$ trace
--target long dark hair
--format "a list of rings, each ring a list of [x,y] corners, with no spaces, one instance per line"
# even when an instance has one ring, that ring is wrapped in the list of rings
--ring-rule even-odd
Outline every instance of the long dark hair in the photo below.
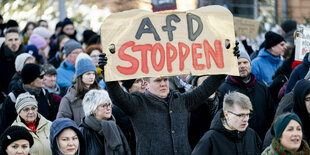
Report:
[[[84,96],[88,91],[88,90],[95,89],[99,89],[97,90],[101,89],[100,85],[99,84],[96,79],[96,77],[93,84],[91,85],[90,85],[89,89],[86,89],[86,87],[83,81],[82,80],[82,75],[84,74],[80,75],[80,76],[76,78],[75,85],[76,91],[75,96],[79,98],[83,98]]]

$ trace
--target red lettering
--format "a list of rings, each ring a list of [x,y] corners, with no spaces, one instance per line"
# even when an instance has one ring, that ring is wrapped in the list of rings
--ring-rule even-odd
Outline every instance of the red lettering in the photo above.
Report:
[[[180,42],[178,43],[179,53],[179,70],[182,71],[184,70],[184,63],[190,52],[190,48],[184,43]],[[183,53],[183,49],[182,51],[183,47],[185,49],[185,53]]]
[[[197,48],[202,48],[201,44],[193,43],[192,46],[192,56],[193,66],[195,70],[203,70],[205,66],[202,64],[198,64],[198,59],[201,58],[202,58],[202,53],[197,53]]]
[[[206,59],[206,64],[208,69],[212,68],[211,67],[211,63],[210,56],[211,55],[215,63],[218,68],[224,68],[223,51],[223,49],[221,45],[221,41],[219,40],[215,40],[214,42],[215,52],[213,49],[210,45],[208,41],[206,40],[205,39],[203,43],[204,45],[204,51]]]
[[[125,53],[125,50],[130,47],[135,45],[135,42],[133,41],[129,41],[125,43],[124,43],[120,48],[118,52],[118,55],[121,60],[127,61],[131,63],[132,64],[131,67],[123,67],[118,65],[117,67],[116,65],[117,70],[122,74],[127,75],[131,75],[136,73],[138,69],[139,65],[139,61],[135,58]]]
[[[141,51],[141,62],[142,68],[141,66],[141,71],[146,74],[149,73],[148,65],[146,64],[148,64],[147,61],[148,63],[147,58],[147,51],[152,49],[152,45],[150,44],[146,44],[144,45],[137,45],[133,47],[132,46],[132,51],[134,52]]]
[[[172,72],[172,63],[177,57],[177,50],[173,45],[168,42],[166,44],[166,50],[167,54],[166,52],[167,56],[166,55],[167,59],[167,68],[168,72]],[[171,49],[173,53],[171,57],[170,51]]]
[[[153,67],[155,71],[161,71],[163,69],[165,62],[165,51],[163,47],[160,43],[156,43],[153,47],[152,49],[151,56],[151,62]],[[161,52],[160,53],[160,60],[158,64],[156,62],[157,59],[156,58],[157,51]]]

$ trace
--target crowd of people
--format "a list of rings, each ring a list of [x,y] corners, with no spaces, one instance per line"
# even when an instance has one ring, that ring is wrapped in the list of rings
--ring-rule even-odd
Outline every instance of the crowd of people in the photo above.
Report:
[[[0,154],[63,155],[88,155],[111,154],[128,155],[135,154],[139,155],[152,154],[184,155],[227,154],[262,154],[266,155],[289,154],[310,154],[309,142],[310,144],[310,58],[308,52],[302,62],[294,60],[295,53],[294,34],[297,25],[296,21],[290,20],[284,21],[281,25],[281,34],[269,31],[265,35],[265,40],[257,51],[247,44],[247,39],[243,37],[238,38],[244,47],[245,51],[240,51],[237,42],[234,48],[234,55],[238,61],[239,76],[221,75],[205,75],[199,76],[185,75],[166,77],[154,77],[108,82],[104,82],[104,69],[108,60],[100,45],[100,35],[91,30],[84,30],[82,42],[76,39],[76,32],[74,24],[68,17],[56,24],[53,34],[48,29],[48,21],[28,22],[22,30],[15,20],[9,20],[5,23],[1,23],[0,32],[0,108]]]

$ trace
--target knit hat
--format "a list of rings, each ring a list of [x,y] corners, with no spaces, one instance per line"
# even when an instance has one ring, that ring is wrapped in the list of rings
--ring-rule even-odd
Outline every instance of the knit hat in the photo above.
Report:
[[[265,45],[265,49],[269,49],[274,46],[278,44],[283,41],[284,41],[284,38],[280,35],[271,31],[270,31],[266,33],[265,36],[265,43],[266,41]]]
[[[250,63],[251,61],[250,57],[247,52],[243,51],[240,51],[240,57],[239,55],[238,59],[243,58],[247,59]]]
[[[92,60],[90,56],[88,54],[84,53],[80,53],[76,58],[75,63],[75,68],[77,68],[78,61],[82,59],[86,58],[90,60]]]
[[[291,31],[296,30],[297,26],[297,22],[293,20],[288,20],[284,21],[281,25],[281,28],[287,33]]]
[[[29,132],[25,127],[13,125],[13,126],[8,127],[3,133],[1,136],[0,140],[1,146],[1,153],[5,152],[5,151],[10,144],[18,140],[22,140],[23,139],[28,141],[30,145],[29,147],[31,147],[33,144],[34,143],[32,135]]]
[[[24,84],[29,84],[34,81],[37,77],[42,77],[43,79],[44,72],[39,65],[32,63],[31,63],[24,65],[24,66],[21,72],[21,76]]]
[[[37,49],[39,49],[47,46],[47,43],[45,39],[39,35],[37,34],[32,34],[30,37],[29,42],[28,40],[28,45],[35,45]]]
[[[66,55],[67,57],[73,50],[78,49],[82,49],[83,51],[82,45],[78,42],[72,39],[71,39],[67,41],[66,41],[64,45],[64,51],[63,51]]]
[[[33,56],[38,60],[39,59],[39,55],[37,47],[34,45],[27,45],[26,47],[27,53],[31,54]]]
[[[33,30],[32,34],[36,34],[39,35],[44,38],[48,38],[52,35],[51,34],[47,28],[43,27],[37,27]]]
[[[275,136],[276,138],[280,138],[284,130],[291,120],[294,119],[296,121],[302,126],[302,123],[299,117],[294,113],[289,113],[282,115],[275,123],[273,127],[274,128]]]
[[[31,54],[25,53],[21,53],[23,54],[18,55],[15,60],[15,68],[17,72],[20,72],[25,64],[25,61],[30,58],[31,58],[35,59],[34,58]]]
[[[56,69],[53,65],[49,64],[47,64],[43,66],[43,70],[45,73],[46,74],[51,74],[52,75],[57,74]]]
[[[38,104],[36,99],[34,95],[32,95],[28,92],[24,92],[26,93],[22,93],[17,97],[15,107],[17,114],[25,107],[29,105],[33,105],[37,106],[37,104]]]
[[[132,86],[134,83],[136,79],[131,79],[129,80],[124,80],[123,79],[122,84],[126,89],[128,93],[129,91],[129,90]]]
[[[62,27],[66,27],[64,26],[71,24],[73,25],[73,23],[69,18],[65,18],[63,22],[62,23]]]
[[[78,77],[85,73],[85,72],[92,71],[96,72],[97,74],[96,68],[92,61],[86,58],[82,58],[84,59],[79,60],[77,64],[76,71],[76,77]]]

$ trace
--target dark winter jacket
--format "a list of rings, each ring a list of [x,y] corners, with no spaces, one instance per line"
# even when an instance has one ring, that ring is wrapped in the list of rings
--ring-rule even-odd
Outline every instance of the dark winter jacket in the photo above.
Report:
[[[0,133],[1,133],[8,127],[12,124],[15,119],[16,119],[17,115],[15,107],[15,102],[17,98],[19,94],[24,93],[27,91],[22,87],[24,87],[22,83],[20,82],[18,86],[19,86],[18,89],[12,92],[14,94],[15,100],[13,102],[10,96],[10,95],[6,98],[3,104],[1,116],[2,121],[1,119]],[[55,118],[56,114],[54,114],[53,107],[53,101],[51,96],[48,92],[48,91],[43,88],[42,88],[40,93],[39,95],[33,94],[38,102],[38,113],[39,113],[47,119],[51,121],[53,121]]]
[[[75,122],[70,119],[66,118],[59,118],[53,122],[50,128],[50,145],[52,152],[53,155],[63,155],[59,152],[60,150],[57,144],[57,139],[56,137],[65,129],[69,128],[73,129],[76,133],[78,137],[79,141],[79,151],[78,149],[79,154],[76,155],[86,155],[85,152],[85,144],[83,136]]]
[[[244,94],[249,97],[252,104],[253,110],[252,114],[249,121],[249,126],[257,132],[261,139],[263,139],[273,120],[273,117],[275,113],[275,108],[274,103],[269,90],[266,86],[255,80],[255,75],[251,73],[251,81],[247,84],[246,84],[238,77],[233,76],[229,76],[225,81],[219,88],[218,91],[221,95],[220,100],[220,107],[222,107],[224,95],[230,91],[236,91],[241,93]]]
[[[8,88],[8,92],[12,92],[14,90],[18,89],[18,84],[21,79],[21,77],[20,73],[16,72],[15,73],[12,78],[9,84]]]
[[[20,46],[17,52],[13,52],[3,43],[0,49],[0,88],[0,92],[5,92],[6,94],[10,93],[8,91],[8,86],[11,80],[11,79],[16,71],[15,68],[15,60],[18,55],[26,52],[26,49],[24,45],[20,45]]]
[[[104,154],[109,155],[131,155],[130,149],[128,144],[126,138],[119,127],[115,124],[117,128],[116,130],[120,135],[121,141],[123,145],[117,147],[113,150],[108,143],[107,140],[111,140],[112,139],[106,136],[111,136],[111,134],[104,136],[103,137],[102,133],[113,132],[111,131],[105,131],[105,132],[102,130],[107,130],[106,126],[99,130],[101,131],[96,131],[96,129],[93,129],[90,124],[86,121],[87,117],[94,117],[92,116],[88,116],[84,117],[80,125],[80,130],[84,138],[85,142],[86,154],[89,155],[100,155]],[[113,117],[113,115],[108,121],[115,121]],[[101,121],[105,121],[107,120],[103,120]],[[112,143],[114,142],[109,142]]]
[[[308,59],[309,55],[309,53],[307,53],[303,59],[303,60],[302,64],[298,65],[293,71],[291,74],[290,79],[289,77],[288,85],[287,85],[285,93],[289,93],[294,87],[297,81],[304,78],[305,76],[308,72],[310,65],[310,63]]]
[[[204,135],[196,146],[191,155],[260,155],[261,151],[261,141],[259,137],[254,130],[248,127],[244,132],[239,132],[236,130],[227,130],[223,125],[222,120],[224,116],[223,114],[223,110],[220,110],[215,116],[211,124],[210,130]]]
[[[149,94],[136,92],[129,94],[123,91],[117,82],[107,82],[106,86],[113,103],[123,110],[128,116],[131,119],[136,136],[136,147],[137,155],[154,154],[162,154],[171,155],[175,154],[182,155],[186,155],[191,153],[191,149],[188,140],[189,111],[191,111],[204,102],[202,101],[214,93],[226,76],[227,75],[215,75],[208,78],[198,87],[192,91],[182,94],[175,91],[170,92],[165,100],[156,98]]]

